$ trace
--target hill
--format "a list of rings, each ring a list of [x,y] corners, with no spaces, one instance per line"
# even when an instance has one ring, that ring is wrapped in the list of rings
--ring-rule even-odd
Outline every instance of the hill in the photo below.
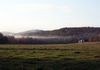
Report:
[[[83,35],[83,34],[87,35],[90,34],[88,35],[93,34],[91,35],[95,34],[94,35],[100,34],[100,28],[98,27],[99,28],[93,27],[77,27],[73,28],[63,28],[55,30],[48,31],[38,30],[33,31],[35,30],[31,30],[23,32],[18,33],[19,35],[28,36],[36,36],[34,35],[39,36],[64,36],[77,35]]]
[[[9,41],[14,42],[14,40],[15,40],[15,43],[26,43],[24,44],[29,43],[33,43],[31,44],[35,43],[39,43],[40,44],[41,43],[42,44],[46,43],[45,44],[49,43],[49,44],[54,43],[58,44],[56,43],[76,43],[80,41],[81,40],[85,41],[86,42],[96,42],[100,41],[100,28],[98,27],[74,27],[72,28],[64,28],[53,30],[49,31],[51,30],[47,31],[41,30],[31,30],[23,32],[18,33],[14,33],[13,35],[14,37],[9,37],[9,39],[8,37]],[[12,39],[13,38],[15,37],[15,38],[15,39]]]

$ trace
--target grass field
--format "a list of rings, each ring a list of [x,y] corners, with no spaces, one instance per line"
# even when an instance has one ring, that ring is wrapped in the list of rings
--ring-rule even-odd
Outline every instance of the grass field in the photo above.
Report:
[[[84,43],[82,44],[52,44],[48,45],[50,44],[44,45],[0,45],[0,70],[100,70],[100,43]]]

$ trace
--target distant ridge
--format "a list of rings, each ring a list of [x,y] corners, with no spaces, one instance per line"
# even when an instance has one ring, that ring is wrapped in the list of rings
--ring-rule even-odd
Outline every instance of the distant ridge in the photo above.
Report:
[[[92,35],[90,34],[95,35],[96,35],[100,34],[100,27],[75,27],[67,28],[68,27],[64,28],[48,31],[38,30],[31,30],[23,32],[17,33],[18,34],[24,36],[69,36],[76,35],[74,36],[79,35]]]
[[[12,36],[16,33],[9,32],[0,32],[5,36]]]
[[[32,34],[40,32],[43,32],[43,30],[30,30],[26,31],[17,33],[16,34],[24,35],[23,34],[27,35],[25,34],[31,34],[32,32]]]
[[[72,36],[76,37],[85,38],[96,36],[98,36],[99,35],[100,37],[100,27],[64,27],[66,28],[62,28],[53,30],[46,30],[48,31],[40,30],[30,30],[18,33],[4,32],[2,33],[5,35],[10,35],[14,36],[18,35],[23,37],[24,36],[28,36],[26,37],[33,36],[37,36],[50,37],[60,37],[58,36],[62,37],[60,36],[66,37],[70,37],[68,36],[74,37]]]
[[[17,42],[22,43],[20,42],[27,43],[76,43],[81,40],[85,41],[86,42],[90,42],[95,41],[93,42],[100,41],[100,28],[98,27],[76,27],[66,28],[68,27],[64,28],[46,31],[42,30],[30,30],[18,33],[12,33],[10,34],[9,32],[6,32],[6,35],[8,33],[8,38],[11,38],[9,39],[14,40],[12,41],[10,42],[13,42],[15,40],[16,40],[16,44]]]

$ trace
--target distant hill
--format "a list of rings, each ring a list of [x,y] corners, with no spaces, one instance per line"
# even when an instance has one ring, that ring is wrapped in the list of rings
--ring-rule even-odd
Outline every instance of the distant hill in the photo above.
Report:
[[[16,33],[9,32],[0,32],[5,36],[12,36]]]
[[[100,28],[98,27],[75,27],[67,28],[68,27],[54,30],[45,31],[43,30],[30,30],[18,33],[14,34],[14,36],[19,37],[24,37],[22,36],[26,37],[39,38],[63,38],[61,37],[65,38],[69,38],[67,39],[71,38],[70,39],[74,38],[81,39],[85,39],[85,40],[95,37],[100,36]]]
[[[100,28],[98,27],[75,27],[71,28],[64,28],[53,30],[48,31],[40,30],[31,30],[18,33],[12,33],[6,32],[5,34],[8,35],[6,34],[11,35],[13,36],[8,36],[8,39],[12,44],[13,42],[18,43],[26,43],[24,44],[29,43],[30,43],[34,44],[32,43],[37,44],[48,44],[53,43],[51,44],[64,43],[76,43],[80,41],[91,42],[99,42],[100,40]],[[4,32],[2,33],[4,34]]]
[[[48,31],[38,30],[31,30],[23,32],[18,33],[19,35],[28,36],[36,36],[34,35],[39,36],[64,36],[77,35],[84,35],[82,34],[88,35],[92,35],[90,34],[95,35],[100,34],[100,28],[92,27],[78,27],[74,28],[63,28],[55,30]]]
[[[36,34],[37,36],[37,34],[45,31],[42,30],[27,30],[29,31],[19,32],[21,33],[16,33],[16,35],[29,36],[34,36]]]

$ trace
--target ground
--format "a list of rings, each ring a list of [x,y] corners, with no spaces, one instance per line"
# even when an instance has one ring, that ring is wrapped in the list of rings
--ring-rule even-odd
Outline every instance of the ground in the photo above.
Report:
[[[4,45],[0,45],[0,70],[100,70],[100,43],[98,42],[94,43],[92,42],[90,43],[74,44],[54,44],[38,45],[7,45],[9,44]]]

